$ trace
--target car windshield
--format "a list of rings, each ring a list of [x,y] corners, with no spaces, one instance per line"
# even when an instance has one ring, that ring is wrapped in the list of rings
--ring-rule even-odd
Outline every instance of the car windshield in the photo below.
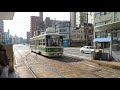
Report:
[[[93,49],[93,47],[88,47],[91,49]]]

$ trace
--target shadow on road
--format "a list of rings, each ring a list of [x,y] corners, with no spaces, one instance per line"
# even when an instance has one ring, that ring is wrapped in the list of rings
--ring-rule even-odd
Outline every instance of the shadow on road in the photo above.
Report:
[[[85,60],[83,59],[82,59],[78,58],[80,59],[70,57],[64,56],[62,57],[52,57],[50,58],[49,56],[49,59],[56,60],[57,61],[69,63],[74,62],[79,62]]]

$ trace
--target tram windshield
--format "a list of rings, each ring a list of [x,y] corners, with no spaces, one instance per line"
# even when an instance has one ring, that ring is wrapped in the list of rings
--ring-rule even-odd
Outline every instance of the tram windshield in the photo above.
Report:
[[[50,36],[48,37],[47,38],[47,46],[63,46],[63,42],[62,44],[63,40],[63,37],[61,36]]]

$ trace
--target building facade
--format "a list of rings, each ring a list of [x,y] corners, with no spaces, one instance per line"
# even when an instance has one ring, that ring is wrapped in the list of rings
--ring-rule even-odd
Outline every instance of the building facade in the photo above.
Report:
[[[4,24],[3,20],[0,20],[0,43],[3,43],[3,39],[4,31]]]
[[[44,21],[45,25],[45,28],[52,27],[50,17],[46,17]]]
[[[42,15],[42,16],[31,16],[31,22],[30,26],[31,24],[30,29],[30,37],[32,37],[36,35],[38,35],[42,32],[44,32],[45,25],[44,24],[43,20],[43,15],[42,12],[39,14]]]
[[[107,51],[110,58],[113,58],[113,60],[118,61],[120,61],[120,12],[95,12],[94,15],[94,20],[95,30],[94,35],[95,33],[94,38],[94,44],[96,48],[100,48],[99,47],[103,48]],[[108,50],[108,51],[106,50],[107,48]]]
[[[64,46],[68,47],[66,46],[70,46],[70,21],[60,21],[62,22],[57,22],[56,25],[56,33],[62,34],[63,36],[63,38]]]
[[[71,32],[71,37],[70,35],[71,39],[71,46],[80,46],[89,45],[93,45],[93,29],[94,31],[93,24],[93,20],[94,22],[93,18],[93,14],[94,16],[93,12],[70,12],[71,14],[70,13],[71,17],[70,15],[71,20],[70,18],[71,22],[70,20],[71,24],[71,28],[70,26],[71,30],[70,28]]]
[[[27,44],[29,44],[30,38],[30,32],[27,32]]]
[[[4,32],[3,37],[3,43],[5,44],[9,44],[9,33],[8,32]]]

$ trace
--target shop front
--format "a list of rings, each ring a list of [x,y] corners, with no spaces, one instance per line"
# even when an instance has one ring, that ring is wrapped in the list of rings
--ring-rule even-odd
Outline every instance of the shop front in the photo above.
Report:
[[[106,49],[107,51],[107,48],[109,52],[109,56],[115,61],[120,61],[120,22],[115,22],[113,23],[101,26],[96,27],[96,29],[99,29],[99,31],[95,32],[94,43],[95,47],[98,48],[99,47],[100,48],[104,48],[104,51]]]

